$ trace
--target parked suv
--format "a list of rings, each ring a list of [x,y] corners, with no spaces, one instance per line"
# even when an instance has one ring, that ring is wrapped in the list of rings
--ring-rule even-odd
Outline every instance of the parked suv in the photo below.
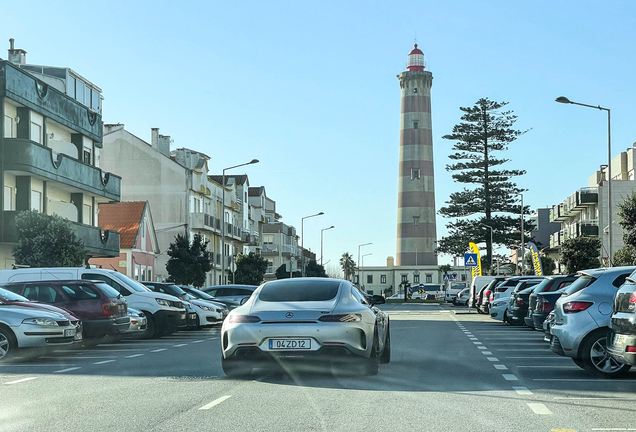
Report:
[[[130,319],[127,314],[127,303],[121,294],[103,282],[95,282],[84,280],[54,280],[50,281],[18,282],[2,285],[7,290],[20,295],[30,300],[42,303],[46,303],[65,308],[82,320],[84,338],[95,338],[106,336],[117,335],[126,331],[130,325]]]
[[[210,286],[201,290],[214,297],[216,301],[219,301],[226,304],[230,310],[240,306],[242,298],[249,298],[257,287],[252,285],[219,285],[217,286]]]
[[[116,271],[112,270],[97,268],[66,267],[58,268],[26,268],[10,270],[0,270],[0,284],[17,282],[38,281],[55,279],[66,280],[100,280],[109,285],[125,297],[129,306],[143,312],[147,319],[147,327],[144,337],[158,337],[171,332],[185,324],[185,308],[180,300],[172,296],[154,292],[139,283]]]
[[[511,294],[509,301],[507,316],[507,322],[512,325],[519,325],[524,323],[524,318],[527,314],[529,298],[535,287],[541,283],[542,279],[530,279],[528,280],[524,280],[520,282]]]
[[[617,292],[614,301],[614,312],[611,318],[611,331],[608,335],[607,345],[609,354],[615,359],[621,363],[632,365],[636,365],[636,272],[633,272],[626,280],[622,286]]]
[[[618,362],[608,354],[606,345],[614,302],[614,298],[619,288],[630,274],[636,270],[636,266],[625,267],[603,268],[579,271],[580,277],[563,291],[554,308],[555,316],[554,323],[550,326],[552,351],[563,356],[571,357],[577,365],[597,375],[605,377],[616,377],[625,374],[631,366]]]
[[[552,304],[546,303],[545,296],[539,297],[539,293],[555,292],[568,286],[579,276],[577,275],[569,275],[565,276],[557,275],[552,276],[548,276],[538,285],[534,289],[529,298],[529,304],[527,314],[524,320],[528,326],[536,330],[543,330],[542,325],[549,312],[553,309]]]

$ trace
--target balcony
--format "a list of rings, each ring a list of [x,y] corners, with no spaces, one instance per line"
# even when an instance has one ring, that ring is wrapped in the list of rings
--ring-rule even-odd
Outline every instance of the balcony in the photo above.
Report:
[[[120,235],[118,232],[107,230],[100,228],[71,221],[71,226],[76,235],[84,242],[85,249],[90,257],[118,257],[120,252]],[[4,211],[2,214],[2,241],[5,243],[17,243],[17,235],[15,227],[15,221],[16,211]]]
[[[578,192],[578,197],[577,206],[585,207],[588,206],[593,205],[598,203],[598,188],[581,188]]]
[[[195,213],[190,213],[190,225],[192,229],[197,229],[211,231],[218,233],[220,233],[220,220],[217,218],[206,213],[197,212]]]
[[[107,173],[98,168],[84,163],[63,153],[54,154],[51,148],[46,147],[29,140],[14,138],[3,138],[4,147],[2,168],[6,171],[23,172],[38,176],[48,180],[64,184],[82,190],[91,194],[102,196],[114,201],[120,201],[121,191],[121,178],[111,173]]]
[[[282,245],[282,252],[284,256],[298,256],[299,252],[298,247],[291,245]]]
[[[578,223],[579,229],[579,234],[582,236],[594,236],[598,237],[599,231],[598,220],[594,219],[590,220],[583,220]]]
[[[261,254],[264,255],[278,255],[279,251],[279,245],[269,244],[264,244],[262,247]]]
[[[550,211],[550,222],[563,222],[567,220],[568,218],[569,217],[564,214],[564,209],[565,203],[563,202],[555,206],[554,205]]]

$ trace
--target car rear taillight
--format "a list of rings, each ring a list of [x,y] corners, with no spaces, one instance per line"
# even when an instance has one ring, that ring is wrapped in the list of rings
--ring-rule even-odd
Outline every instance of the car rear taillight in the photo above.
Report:
[[[553,310],[553,308],[551,304],[547,301],[543,300],[541,302],[537,304],[537,306],[536,310],[539,312],[548,312]]]
[[[494,293],[490,295],[489,300],[491,303],[494,301]]]
[[[458,293],[458,298],[462,298],[463,296],[464,295],[460,293],[459,295]]]
[[[515,300],[516,305],[519,306],[523,306],[524,304],[524,302],[522,298],[518,297]]]
[[[260,322],[261,320],[258,316],[246,315],[231,315],[229,319],[229,323],[253,323]]]
[[[105,315],[112,315],[115,308],[116,308],[116,304],[111,302],[106,302],[108,303],[103,303],[101,306],[102,310]]]
[[[626,348],[626,352],[632,353],[636,353],[636,346],[627,346]]]
[[[362,321],[362,314],[337,314],[335,315],[325,315],[321,316],[318,320],[322,322],[358,322]]]
[[[485,297],[488,297],[493,293],[489,290],[487,290],[484,294]]]
[[[589,308],[593,303],[594,302],[588,302],[584,301],[578,302],[574,301],[576,302],[568,302],[563,304],[563,307],[564,313],[574,313],[583,311]]]
[[[629,303],[636,303],[636,291],[630,296]]]

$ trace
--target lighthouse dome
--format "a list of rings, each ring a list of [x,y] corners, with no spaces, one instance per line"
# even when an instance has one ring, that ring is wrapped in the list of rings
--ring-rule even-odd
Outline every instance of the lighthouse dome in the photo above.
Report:
[[[423,52],[419,49],[417,44],[414,44],[414,48],[410,52],[408,55],[407,66],[407,71],[417,71],[424,70],[425,66],[424,60],[424,56]]]

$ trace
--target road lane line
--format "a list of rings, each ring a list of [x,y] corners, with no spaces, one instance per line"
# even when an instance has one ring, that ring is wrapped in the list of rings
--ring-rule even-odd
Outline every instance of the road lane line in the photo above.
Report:
[[[575,365],[571,366],[566,366],[558,365],[554,366],[550,365],[531,365],[527,366],[525,365],[516,366],[519,368],[540,368],[545,369],[549,368],[560,369],[568,369],[581,370],[581,368]]]
[[[477,346],[478,349],[483,350],[487,350],[487,347],[483,346]]]
[[[60,363],[58,364],[54,363],[51,363],[47,364],[12,364],[0,365],[0,371],[2,368],[23,367],[56,367],[69,366],[73,366],[76,364],[70,364]]]
[[[505,380],[510,381],[516,381],[519,379],[513,374],[502,374],[502,376]]]
[[[218,340],[218,337],[212,337],[214,338],[209,338],[209,340]]]
[[[191,342],[193,343],[200,343],[205,341],[203,340],[197,340],[195,341]]]
[[[552,356],[506,356],[507,359],[557,359],[570,360],[570,358],[568,357],[563,357],[558,355],[554,355]]]
[[[75,370],[81,369],[81,367],[71,367],[64,369],[55,371],[52,373],[63,373]]]
[[[488,360],[492,362],[498,362],[499,360],[498,358],[494,357],[487,357]]]
[[[58,356],[45,356],[43,357],[38,357],[41,359],[70,359],[74,360],[93,359],[98,359],[113,358],[117,356],[64,356],[66,357]]]
[[[476,345],[482,345],[482,343],[480,342],[472,342]]]
[[[487,355],[492,355],[492,352],[490,351],[482,351],[481,350],[482,354]]]
[[[516,393],[520,395],[531,395],[533,394],[528,388],[524,387],[514,387],[513,385],[513,391],[514,389]]]
[[[174,347],[182,347],[188,345],[185,343],[181,344],[178,344],[172,346]]]
[[[155,353],[163,351],[165,351],[168,349],[164,348],[160,348],[162,349],[158,349],[150,351],[151,353]]]
[[[198,409],[201,410],[207,410],[219,404],[232,397],[231,395],[227,395],[219,398],[200,408]]]
[[[135,354],[127,356],[124,357],[126,358],[132,358],[139,357],[145,355],[142,353],[138,353],[140,354]]]
[[[475,337],[470,337],[469,340],[477,341],[479,339]]]
[[[636,398],[620,397],[554,397],[555,400],[611,400],[609,401],[616,400],[636,400]]]
[[[554,414],[542,403],[527,403],[527,404],[535,414],[544,415],[549,415]]]
[[[2,383],[5,385],[11,385],[36,379],[39,377],[27,377],[29,378],[25,378],[13,381]]]
[[[544,381],[548,382],[552,381],[557,382],[586,382],[601,383],[610,384],[618,382],[626,382],[636,384],[636,380],[630,379],[596,379],[574,378],[539,378],[537,379],[533,379],[533,381]]]
[[[496,365],[492,365],[496,368],[494,369],[501,370],[508,370],[508,369],[505,365],[501,364],[494,364]]]
[[[117,361],[113,359],[109,360],[106,360],[92,363],[95,365],[100,365],[112,362],[113,362]]]
[[[551,351],[551,350],[549,346],[545,346],[547,347],[538,347],[531,349],[512,349],[500,348],[496,348],[497,351],[513,351],[517,352],[526,351],[530,351],[535,352],[539,349],[544,349],[549,351],[550,353]]]

